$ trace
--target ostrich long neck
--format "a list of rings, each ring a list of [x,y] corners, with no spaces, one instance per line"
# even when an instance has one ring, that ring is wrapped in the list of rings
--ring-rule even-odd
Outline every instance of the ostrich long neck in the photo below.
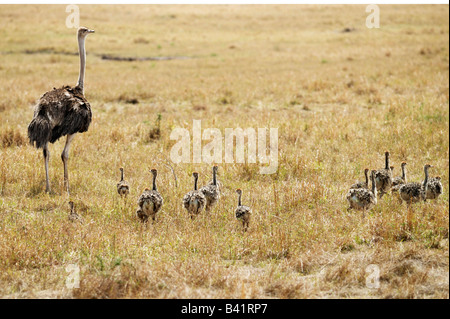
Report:
[[[390,170],[389,161],[389,156],[390,155],[386,154],[385,159],[385,169]]]
[[[238,206],[239,206],[243,205],[241,203],[241,199],[242,193],[239,193],[238,196],[239,196],[238,199]]]
[[[156,191],[157,191],[156,180],[156,176],[158,175],[154,174],[153,177],[153,190]]]
[[[425,178],[423,184],[423,186],[425,190],[425,192],[427,191],[428,183],[428,177],[429,179],[428,172],[428,167],[426,167],[424,171],[425,171]]]
[[[371,177],[372,183],[372,192],[374,195],[376,199],[377,196],[377,191],[375,179],[375,175],[373,173]]]
[[[124,172],[125,171],[121,170],[121,181],[124,181]]]
[[[217,170],[213,169],[213,185],[216,185],[217,183],[216,175],[216,171]]]
[[[402,167],[402,177],[405,182],[406,182],[406,170],[404,164]]]
[[[198,178],[197,176],[194,176],[194,181],[195,179],[194,186],[194,190],[196,191],[197,190],[197,186]]]
[[[366,185],[369,185],[368,171],[365,171],[365,181]]]
[[[85,37],[78,37],[78,41],[80,60],[80,67],[79,78],[77,84],[77,86],[81,88],[83,95],[84,93],[84,87],[85,67],[86,61],[85,42]]]

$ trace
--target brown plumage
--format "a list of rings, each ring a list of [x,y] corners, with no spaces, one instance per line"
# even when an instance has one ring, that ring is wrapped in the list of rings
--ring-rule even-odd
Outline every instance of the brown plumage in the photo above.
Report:
[[[427,189],[426,195],[426,199],[437,199],[443,192],[443,186],[441,182],[441,178],[442,177],[438,176],[429,179]]]
[[[400,198],[408,204],[415,203],[422,201],[426,201],[426,195],[428,187],[429,174],[428,171],[432,166],[428,164],[424,166],[425,179],[422,183],[412,182],[401,185],[398,190]]]
[[[251,208],[247,206],[243,206],[241,200],[242,194],[242,190],[237,188],[236,192],[238,195],[238,205],[235,211],[235,215],[238,220],[242,222],[243,227],[244,231],[247,231],[249,224],[251,216]]]
[[[67,136],[65,147],[61,155],[64,167],[64,183],[66,191],[69,192],[69,183],[67,166],[70,145],[76,133],[82,133],[88,130],[92,116],[90,105],[84,96],[84,85],[85,63],[86,59],[84,42],[87,35],[95,31],[82,27],[77,31],[80,59],[80,70],[78,82],[75,87],[64,86],[58,89],[54,89],[44,94],[39,100],[34,111],[34,116],[28,127],[28,137],[31,144],[38,148],[42,148],[44,157],[46,176],[46,192],[50,192],[48,165],[50,154],[48,147],[48,143],[53,143],[63,136]]]
[[[151,172],[153,176],[153,186],[152,190],[146,188],[138,200],[139,209],[136,213],[138,218],[142,221],[146,222],[150,216],[154,223],[156,215],[161,208],[163,204],[163,199],[157,189],[156,183],[157,171],[156,169],[152,169]]]
[[[407,183],[406,172],[406,167],[407,163],[406,162],[402,162],[401,166],[402,174],[401,176],[396,176],[398,177],[393,178],[392,183],[392,187],[394,187],[398,185]]]
[[[359,210],[368,210],[377,204],[377,190],[375,178],[376,171],[372,169],[371,175],[372,187],[372,191],[364,188],[354,189],[350,189],[346,197],[348,201],[350,206],[349,206],[348,210],[354,209]]]
[[[367,168],[365,168],[364,173],[365,177],[365,181],[361,181],[354,184],[350,186],[350,189],[366,188],[367,189],[369,188],[368,183],[369,185],[369,179],[368,175],[369,169]]]
[[[205,195],[201,191],[197,189],[198,181],[198,173],[194,171],[193,175],[194,179],[194,190],[187,193],[183,198],[183,204],[189,215],[190,215],[191,219],[194,219],[197,215],[201,213],[204,208],[206,204],[206,200]]]
[[[143,212],[143,211],[139,206],[136,212],[136,215],[139,220],[143,223],[147,223],[149,217],[150,216]]]
[[[384,169],[376,170],[375,173],[375,178],[377,191],[380,198],[385,194],[391,190],[392,184],[392,172],[390,168],[389,161],[390,154],[387,150],[385,153],[385,167]]]
[[[129,187],[128,183],[124,180],[124,169],[122,168],[120,168],[121,174],[121,179],[117,185],[117,190],[120,196],[124,197],[126,198],[129,193]]]
[[[217,183],[217,176],[218,166],[213,166],[213,179],[212,183],[202,187],[200,190],[204,195],[206,199],[205,211],[208,212],[215,206],[219,199],[220,195],[219,187]]]
[[[80,222],[82,225],[84,222],[83,218],[76,213],[75,210],[73,201],[69,201],[70,212],[69,213],[68,217],[69,221],[74,222]]]

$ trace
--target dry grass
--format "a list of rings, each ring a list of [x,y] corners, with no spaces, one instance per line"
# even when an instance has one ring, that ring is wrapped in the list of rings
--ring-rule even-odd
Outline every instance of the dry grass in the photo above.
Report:
[[[65,28],[65,6],[0,5],[0,87],[0,296],[8,298],[46,297],[105,298],[145,297],[158,298],[449,298],[448,194],[449,136],[449,78],[448,6],[381,6],[381,29],[365,29],[365,6],[81,6],[81,23],[97,31],[87,39],[86,95],[93,108],[93,121],[88,132],[75,137],[70,156],[71,197],[86,223],[74,225],[67,220],[69,198],[63,191],[61,153],[64,140],[51,145],[50,174],[54,194],[44,194],[44,169],[42,153],[26,144],[27,126],[32,117],[32,105],[39,96],[54,86],[76,83],[78,68],[77,50],[74,31]],[[202,128],[279,127],[279,169],[275,175],[259,175],[257,165],[220,164],[219,177],[226,191],[215,211],[192,222],[180,205],[182,196],[192,187],[191,171],[199,170],[202,184],[210,179],[210,166],[205,164],[173,165],[178,181],[178,188],[166,161],[173,142],[168,137],[175,126],[191,129],[193,119],[202,119]],[[384,151],[389,149],[398,173],[401,161],[407,161],[410,181],[422,180],[422,166],[427,162],[434,165],[432,173],[443,177],[444,193],[437,201],[417,204],[411,212],[388,195],[363,220],[361,214],[346,211],[345,193],[349,185],[362,178],[364,167],[382,168]],[[159,169],[159,188],[166,202],[154,225],[143,227],[134,216],[137,196],[150,184],[149,167]],[[234,188],[244,189],[244,202],[253,208],[254,214],[248,233],[243,233],[233,215],[236,203]],[[187,56],[191,59],[164,61],[102,61],[101,54],[129,57]],[[115,190],[120,166],[125,167],[126,177],[131,186],[129,202],[120,201]],[[65,290],[66,265],[75,263],[81,267],[80,289]],[[380,266],[380,289],[367,289],[365,268],[372,263]]]

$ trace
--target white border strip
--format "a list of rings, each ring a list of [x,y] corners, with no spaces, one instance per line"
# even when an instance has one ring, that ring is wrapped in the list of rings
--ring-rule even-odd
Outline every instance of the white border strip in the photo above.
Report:
[[[164,1],[147,0],[135,1],[113,0],[105,1],[93,0],[57,1],[40,0],[16,1],[12,2],[8,1],[0,0],[0,4],[279,4],[337,4],[414,4],[449,4],[449,1],[441,0],[423,1],[425,0],[400,0],[388,1],[384,0],[378,1],[367,1],[361,0],[347,1],[349,0],[339,1],[322,0],[314,1],[284,0],[280,2],[273,1],[249,0],[218,0],[214,1],[208,0],[179,0],[163,2]]]

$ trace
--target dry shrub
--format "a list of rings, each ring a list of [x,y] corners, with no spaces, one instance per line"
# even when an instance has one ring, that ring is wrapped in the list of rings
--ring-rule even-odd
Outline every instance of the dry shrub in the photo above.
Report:
[[[135,97],[131,97],[126,94],[121,94],[117,99],[116,101],[121,103],[134,104],[138,104],[139,102],[139,100]]]
[[[305,298],[306,292],[305,285],[301,282],[287,282],[283,280],[277,280],[277,281],[270,283],[264,290],[265,293],[271,297],[286,299]]]
[[[0,103],[0,112],[2,112],[8,109],[9,109],[9,103],[3,101],[1,102]]]
[[[83,274],[81,280],[79,289],[74,289],[74,297],[83,299],[90,298],[109,299],[124,298],[142,295],[142,291],[149,288],[149,275],[148,271],[140,267],[135,267],[130,264],[123,264],[108,272],[102,276],[98,276],[94,271]]]
[[[111,141],[116,142],[122,141],[124,137],[124,136],[121,131],[117,130],[119,129],[114,129],[110,134],[109,136],[111,140]]]
[[[162,116],[159,112],[155,121],[155,122],[154,126],[150,129],[145,139],[145,141],[146,143],[151,142],[153,142],[160,139],[161,137],[161,124]]]
[[[147,44],[151,42],[145,38],[141,37],[137,37],[139,38],[135,38],[133,41],[133,43],[140,44]]]
[[[19,130],[11,129],[13,128],[8,128],[0,133],[0,146],[4,148],[15,146],[22,146],[26,144],[27,142],[27,138],[23,136],[21,132]]]
[[[227,90],[225,90],[222,94],[222,96],[218,99],[218,103],[221,104],[225,105],[228,104],[233,104],[234,102],[233,93],[231,91]]]

